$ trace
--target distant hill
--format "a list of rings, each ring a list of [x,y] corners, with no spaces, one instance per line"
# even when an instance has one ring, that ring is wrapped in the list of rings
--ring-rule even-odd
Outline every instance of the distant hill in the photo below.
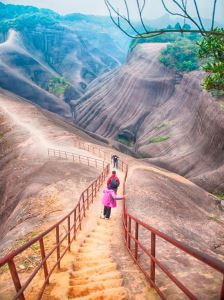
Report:
[[[77,14],[62,16],[48,9],[40,9],[31,6],[11,5],[0,4],[0,87],[1,87],[41,105],[46,108],[58,113],[68,116],[70,112],[69,104],[71,100],[75,100],[83,95],[88,84],[102,74],[115,68],[125,61],[129,40],[117,29],[112,24],[108,17],[100,17]],[[54,106],[56,102],[60,105]]]

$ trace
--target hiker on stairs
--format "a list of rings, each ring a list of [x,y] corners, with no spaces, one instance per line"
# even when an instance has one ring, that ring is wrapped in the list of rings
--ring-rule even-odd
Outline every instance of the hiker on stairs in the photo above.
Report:
[[[109,188],[112,181],[113,183],[114,188],[117,183],[117,186],[116,191],[120,184],[120,181],[116,174],[116,171],[112,171],[112,174],[107,181],[107,187]]]
[[[105,219],[109,219],[111,214],[111,208],[113,208],[117,207],[116,199],[117,200],[121,200],[126,196],[124,195],[119,195],[121,196],[116,195],[117,186],[112,180],[108,189],[108,187],[103,190],[103,194],[102,203],[104,205],[103,218]]]

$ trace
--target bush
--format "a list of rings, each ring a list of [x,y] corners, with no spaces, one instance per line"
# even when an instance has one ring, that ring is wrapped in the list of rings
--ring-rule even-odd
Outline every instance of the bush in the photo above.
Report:
[[[198,47],[195,43],[191,41],[186,39],[187,40],[182,40],[175,42],[172,44],[167,46],[166,49],[162,50],[160,58],[160,62],[164,64],[166,66],[171,69],[175,69],[178,72],[188,72],[199,69],[199,60],[197,56],[198,48]]]
[[[203,38],[201,42],[199,42],[199,57],[207,60],[207,63],[202,66],[203,70],[209,74],[205,77],[203,81],[203,85],[206,90],[213,92],[218,91],[222,93],[224,90],[224,33],[224,28],[214,30],[219,33],[223,33],[223,35],[210,35]]]

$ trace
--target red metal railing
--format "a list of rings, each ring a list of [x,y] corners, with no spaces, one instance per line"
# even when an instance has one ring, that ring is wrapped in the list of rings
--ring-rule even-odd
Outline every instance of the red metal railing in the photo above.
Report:
[[[104,161],[110,160],[110,157],[112,157],[105,152],[105,151],[98,147],[96,147],[92,145],[81,141],[82,140],[77,140],[76,142],[75,140],[75,145],[80,149],[82,149],[89,152],[93,153],[95,155],[100,156],[98,157],[103,158]]]
[[[0,267],[8,263],[8,265],[17,294],[13,299],[25,299],[24,292],[39,270],[43,267],[45,280],[37,298],[41,299],[45,288],[49,281],[50,276],[56,267],[60,268],[60,264],[61,260],[65,254],[70,248],[72,241],[76,239],[77,231],[81,229],[81,223],[85,215],[90,203],[96,195],[97,190],[99,190],[100,186],[109,172],[109,165],[107,165],[97,180],[92,183],[82,194],[78,203],[74,210],[57,223],[42,234],[32,240],[0,260]],[[224,276],[224,263],[166,235],[136,218],[127,212],[126,199],[123,202],[123,222],[124,238],[126,246],[131,256],[141,270],[162,299],[166,299],[164,294],[156,283],[156,266],[158,266],[171,281],[190,299],[197,299],[190,290],[185,287],[167,268],[156,256],[156,240],[159,238],[163,240],[208,266],[219,272]],[[41,257],[41,262],[23,286],[21,285],[16,266],[13,259],[20,253],[37,242],[39,242]],[[97,148],[79,141],[76,146],[95,154],[108,160],[110,159],[110,153],[106,154],[103,150]],[[56,236],[56,246],[47,254],[45,253],[44,236],[55,230]],[[67,158],[64,151],[49,149],[49,156],[53,156],[60,159],[66,159],[73,158],[73,153],[67,154]],[[150,249],[146,248],[145,243],[140,241],[140,234],[139,236],[140,227],[150,233]],[[125,188],[128,171],[128,165],[119,159],[119,169],[125,173],[123,189],[125,194]],[[142,265],[139,258],[142,253],[146,254],[151,262],[149,271],[146,265]],[[56,250],[57,258],[55,263],[51,269],[48,268],[47,260]],[[60,239],[60,226],[63,222],[67,222],[67,234]],[[224,278],[220,292],[220,299],[224,300]],[[88,162],[87,158],[79,159],[79,155],[74,155],[74,162],[76,159],[80,162]],[[61,243],[67,239],[67,246],[61,254]]]
[[[17,299],[22,300],[26,299],[24,293],[31,282],[40,270],[43,269],[44,273],[44,281],[42,287],[41,287],[36,299],[41,299],[47,284],[49,284],[49,279],[56,267],[60,270],[60,263],[67,251],[70,251],[72,242],[76,239],[77,232],[81,230],[83,218],[86,216],[86,212],[96,196],[96,194],[105,180],[109,172],[110,167],[108,163],[99,176],[88,188],[83,191],[77,204],[73,210],[58,222],[44,232],[2,258],[0,258],[0,268],[8,264],[8,266],[16,292],[16,294],[13,298],[13,300]],[[25,283],[23,285],[21,282],[15,261],[15,258],[26,250],[37,244],[38,243],[39,251],[41,255],[41,258],[39,263],[34,270],[29,276]],[[51,232],[55,233],[55,245],[47,254],[44,240]],[[51,268],[48,264],[49,260],[56,251],[56,260]],[[62,154],[53,149],[49,150],[49,156],[52,150],[56,156]],[[62,248],[62,243],[67,240],[67,245],[65,249]],[[61,237],[62,229],[66,228],[66,234]],[[101,160],[96,160],[98,164],[104,165]],[[90,159],[85,161],[90,163],[93,159],[89,158]],[[83,157],[79,156],[81,162]]]
[[[56,158],[60,160],[71,160],[74,162],[82,163],[88,165],[88,166],[92,166],[96,168],[104,168],[105,164],[106,164],[104,160],[101,160],[90,157],[77,154],[70,152],[48,148],[48,157],[51,158],[51,157]]]
[[[124,200],[123,205],[123,222],[124,238],[127,249],[133,259],[141,270],[143,272],[153,288],[154,288],[162,299],[166,299],[164,294],[156,283],[156,266],[158,266],[161,271],[190,299],[194,300],[198,299],[185,285],[180,282],[156,256],[156,240],[159,238],[174,246],[179,249],[183,252],[193,257],[199,261],[212,268],[222,274],[223,280],[220,289],[220,295],[219,299],[224,300],[224,264],[223,262],[197,250],[189,246],[182,242],[178,241],[159,231],[138,219],[132,215],[127,212],[126,200]],[[145,241],[140,241],[140,228],[142,228],[151,235],[150,246],[149,250],[145,245]],[[128,165],[122,162],[121,169],[125,174],[123,189],[125,194],[125,188],[128,171]],[[140,260],[140,255],[145,254],[149,258],[150,264],[150,268],[148,268],[144,261],[143,265]],[[142,238],[145,239],[145,233]]]

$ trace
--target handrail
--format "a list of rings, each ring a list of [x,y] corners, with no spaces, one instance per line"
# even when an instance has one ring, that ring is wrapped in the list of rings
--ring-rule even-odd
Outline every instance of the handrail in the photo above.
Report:
[[[45,231],[15,250],[0,259],[0,268],[6,265],[8,265],[11,276],[16,292],[16,294],[13,299],[25,300],[24,292],[42,267],[43,268],[45,280],[37,297],[38,300],[42,298],[46,285],[49,284],[49,279],[55,268],[60,269],[60,262],[67,251],[71,251],[71,244],[76,238],[77,233],[82,227],[82,219],[86,216],[86,212],[89,208],[101,186],[109,173],[110,167],[108,163],[104,168],[104,164],[104,161],[89,157],[78,155],[77,156],[80,162],[82,157],[87,158],[88,166],[91,160],[96,162],[96,167],[100,165],[103,169],[101,173],[96,180],[95,180],[83,191],[75,208],[60,220]],[[34,270],[23,285],[21,283],[14,258],[28,249],[39,241],[39,248],[41,255],[41,259],[38,266]],[[46,255],[46,245],[43,239],[55,230],[56,244]],[[57,258],[55,263],[51,269],[47,261],[55,251],[57,254]],[[66,220],[66,233],[62,238],[60,234],[61,229],[59,225],[63,225]],[[53,149],[48,149],[48,155],[51,156],[51,150],[57,157],[57,153],[61,154],[67,152]],[[61,253],[61,245],[67,238],[67,246],[63,253]],[[76,155],[73,153],[67,153],[67,158],[69,154]]]
[[[126,199],[124,199],[123,204],[123,214],[122,212],[124,238],[125,244],[129,253],[135,262],[162,299],[167,299],[156,283],[156,278],[155,269],[156,265],[162,270],[189,299],[195,300],[197,299],[190,290],[185,287],[156,257],[156,237],[161,238],[172,245],[214,269],[224,275],[224,264],[223,262],[189,246],[182,242],[176,240],[147,224],[143,222],[127,212]],[[21,287],[16,268],[13,258],[26,248],[39,241],[42,259],[40,268],[44,268],[45,281],[40,291],[37,299],[41,299],[45,288],[49,281],[50,276],[56,267],[60,268],[60,261],[65,254],[70,248],[72,241],[76,239],[77,230],[81,229],[81,221],[85,216],[85,212],[89,205],[89,200],[93,201],[94,198],[102,180],[105,180],[105,176],[109,173],[109,166],[108,164],[96,181],[81,194],[79,202],[73,211],[43,233],[11,253],[8,257],[8,264],[15,287],[19,296],[15,296],[14,299],[25,299],[23,292],[25,289]],[[56,227],[57,244],[51,252],[46,255],[43,240],[44,234],[48,234]],[[91,145],[78,141],[77,146],[81,149],[86,150],[106,159],[107,155],[110,159],[110,154],[107,154],[104,151]],[[140,225],[151,233],[151,246],[149,251],[140,241],[139,234]],[[146,267],[141,265],[139,259],[139,253],[141,249],[150,259],[151,264],[149,273]],[[119,159],[119,169],[125,173],[123,187],[125,195],[126,182],[128,173],[128,165],[123,161]],[[59,227],[66,219],[68,222],[68,228],[70,228],[65,236],[60,241],[59,232]],[[56,249],[57,251],[57,261],[53,267],[49,272],[47,264],[47,260]],[[60,252],[60,244],[67,238],[69,244],[61,256]],[[224,300],[224,276],[220,294],[220,300]],[[6,260],[0,258],[0,267],[7,261]],[[71,215],[73,212],[74,223],[71,226]],[[49,149],[49,151],[54,150],[56,157],[59,150]],[[134,235],[132,234],[133,222],[134,224]],[[74,234],[72,238],[70,237],[72,230]],[[74,153],[67,152],[67,156],[69,154],[73,155]],[[87,194],[87,198],[85,200],[85,193]],[[134,243],[134,247],[132,247],[132,240]],[[84,205],[87,200],[87,207]],[[61,151],[61,156],[64,151]],[[69,159],[65,157],[62,159]]]
[[[162,299],[166,299],[164,294],[156,284],[155,275],[155,269],[156,265],[163,271],[188,298],[192,300],[196,300],[199,299],[177,279],[156,257],[156,237],[160,238],[198,260],[202,262],[208,266],[219,272],[223,275],[223,280],[222,285],[220,289],[220,300],[224,300],[224,264],[223,262],[204,253],[196,249],[191,247],[186,244],[175,239],[167,235],[147,224],[138,219],[129,213],[127,211],[126,199],[124,199],[123,204],[123,215],[122,213],[123,223],[124,240],[128,251],[131,256],[141,270]],[[140,225],[151,233],[151,244],[150,251],[143,246],[139,239],[139,235]],[[145,265],[143,267],[140,263],[139,258],[139,253],[140,249],[149,257],[151,261],[150,272],[148,272]],[[122,165],[121,169],[125,174],[123,186],[123,191],[125,195],[127,175],[128,175],[128,165],[122,161]],[[132,240],[134,242],[134,246],[130,245]],[[132,234],[132,230],[134,227],[134,234]]]
[[[90,166],[91,166],[91,163],[93,163],[92,166],[97,167],[95,168],[101,167],[103,168],[105,164],[105,162],[104,160],[100,160],[95,158],[82,155],[70,152],[67,151],[50,148],[48,148],[48,155],[49,159],[50,157],[67,160],[70,158],[71,158],[74,163],[76,160],[76,158],[79,163],[82,163],[82,160],[86,161],[87,165]]]

